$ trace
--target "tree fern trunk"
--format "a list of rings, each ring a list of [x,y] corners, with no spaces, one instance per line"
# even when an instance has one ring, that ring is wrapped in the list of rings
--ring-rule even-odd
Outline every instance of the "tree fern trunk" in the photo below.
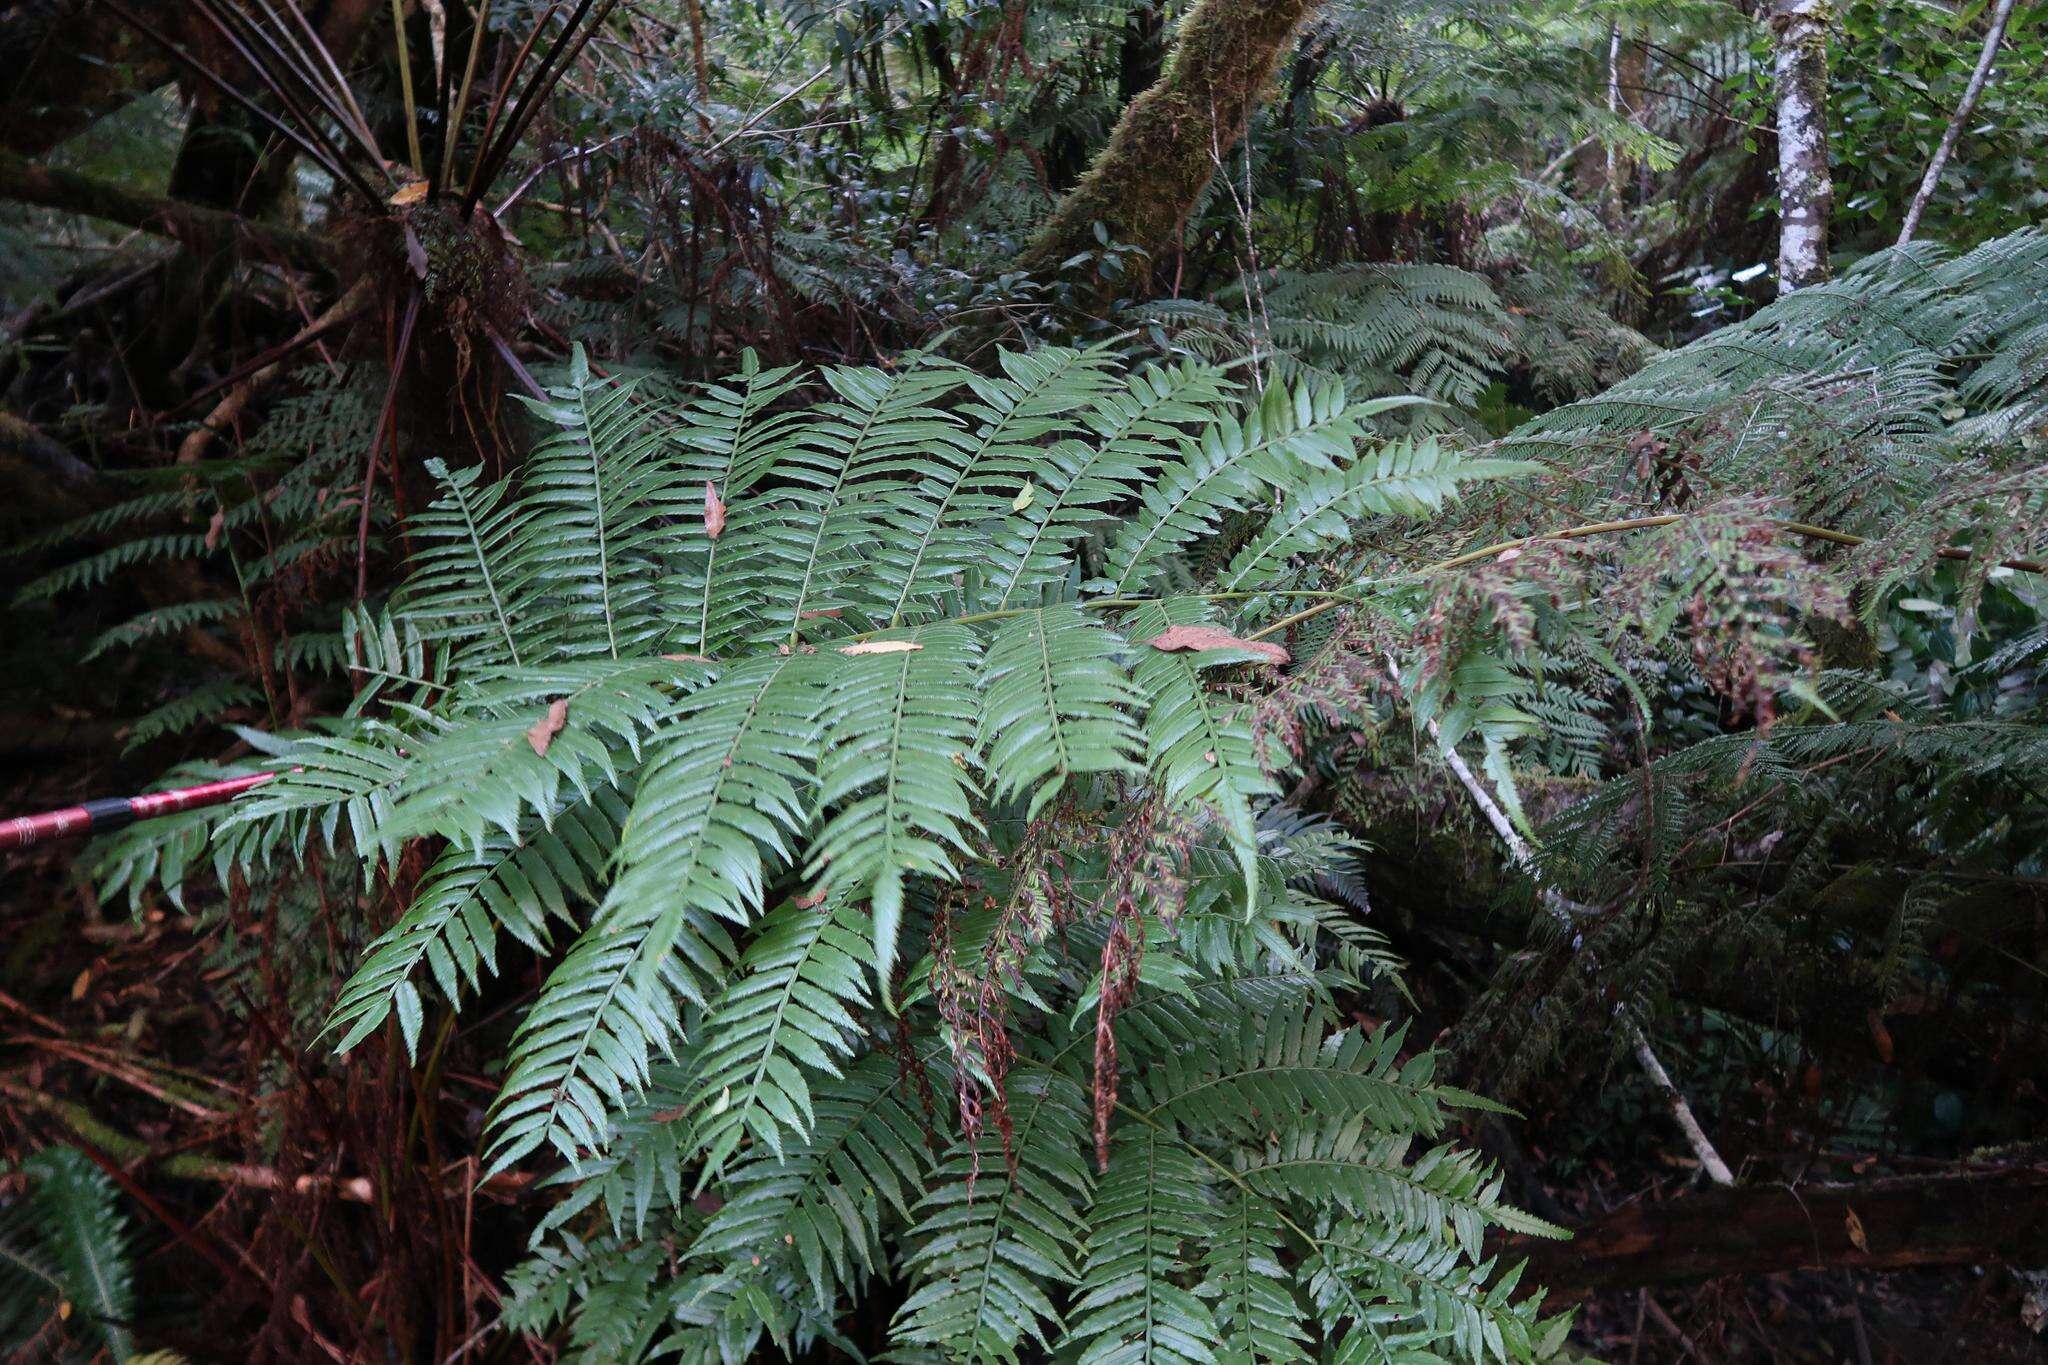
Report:
[[[1066,260],[1095,247],[1094,224],[1103,223],[1113,241],[1140,247],[1156,261],[1177,239],[1185,219],[1222,158],[1240,138],[1250,114],[1260,101],[1290,37],[1319,0],[1202,0],[1186,17],[1167,72],[1128,107],[1091,169],[1060,204],[1023,255],[1022,268],[1041,279],[1057,276]]]
[[[1827,0],[1777,0],[1771,21],[1776,37],[1775,69],[1780,211],[1779,287],[1782,294],[1823,281],[1828,277],[1828,227],[1833,195],[1826,125],[1827,78]]]

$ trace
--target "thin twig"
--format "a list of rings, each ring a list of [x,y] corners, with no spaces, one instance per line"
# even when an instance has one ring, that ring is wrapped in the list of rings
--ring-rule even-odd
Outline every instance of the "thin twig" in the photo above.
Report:
[[[1489,791],[1455,748],[1442,745],[1439,724],[1431,717],[1424,722],[1446,762],[1506,846],[1513,864],[1539,886],[1540,897],[1550,913],[1569,929],[1575,907],[1557,891],[1544,885],[1532,850]],[[1624,1017],[1623,1028],[1639,1063],[1665,1100],[1673,1116],[1708,1177],[1720,1186],[1732,1186],[1735,1178],[1656,1055],[1645,1033],[1635,1021]]]
[[[1962,131],[1982,93],[1999,51],[2016,0],[1999,0],[1975,70],[1936,150],[1906,215],[1897,244],[1904,245],[1912,241],[1922,217],[1936,189],[1940,176],[1957,145]]]
[[[391,372],[367,456],[362,486],[358,538],[357,582],[355,599],[359,604],[366,596],[368,541],[376,468],[387,430],[396,424],[395,403],[421,301],[421,294],[416,290],[409,296],[391,363]],[[396,470],[394,456],[394,482]]]
[[[1668,1333],[1678,1341],[1687,1358],[1698,1360],[1705,1359],[1694,1342],[1656,1301],[1646,1295],[1644,1301],[1653,1319]]]

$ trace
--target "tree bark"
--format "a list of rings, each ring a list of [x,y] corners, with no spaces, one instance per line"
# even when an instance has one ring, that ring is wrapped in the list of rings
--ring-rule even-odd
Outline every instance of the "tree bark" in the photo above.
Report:
[[[1828,1268],[1883,1270],[2003,1262],[2033,1265],[2048,1257],[2048,1162],[1990,1170],[1887,1178],[1842,1184],[1777,1185],[1702,1192],[1660,1204],[1634,1203],[1577,1232],[1569,1243],[1525,1238],[1507,1239],[1496,1248],[1510,1259],[1529,1258],[1528,1281],[1545,1285],[1555,1301],[1607,1290],[1702,1281],[1720,1276]]]
[[[1940,176],[1956,147],[1962,131],[1983,91],[1995,61],[2014,7],[2014,0],[1999,0],[1976,67],[1905,217],[1897,245],[1904,245],[1913,240],[1920,221],[1937,187]]]
[[[260,224],[233,213],[136,191],[65,170],[42,166],[9,152],[0,151],[0,199],[59,210],[139,229],[182,242],[244,240],[280,254],[298,266],[328,265],[334,249],[325,239],[302,231]]]
[[[1827,47],[1827,0],[1775,0],[1771,23],[1775,34],[1775,72],[1780,212],[1779,289],[1782,294],[1825,281],[1829,275],[1828,232],[1833,193],[1826,121],[1828,78]]]
[[[1226,153],[1238,142],[1296,28],[1319,0],[1200,0],[1184,21],[1167,72],[1127,108],[1090,170],[1063,200],[1023,254],[1019,265],[1037,279],[1058,278],[1066,261],[1097,246],[1093,227],[1101,222],[1113,241],[1142,249],[1154,261],[1176,241],[1187,216]],[[1088,287],[1099,296],[1107,282],[1091,281]]]

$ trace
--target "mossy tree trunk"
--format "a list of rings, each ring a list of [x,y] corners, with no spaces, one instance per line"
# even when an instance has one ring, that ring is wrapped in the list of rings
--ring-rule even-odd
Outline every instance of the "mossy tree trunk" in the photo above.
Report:
[[[1025,250],[1020,266],[1036,278],[1050,280],[1063,274],[1064,262],[1099,245],[1094,226],[1101,222],[1113,242],[1142,249],[1155,262],[1177,241],[1185,220],[1225,156],[1242,136],[1248,117],[1262,99],[1292,35],[1319,0],[1201,0],[1186,16],[1165,74],[1127,107],[1101,154]],[[1100,295],[1117,281],[1090,281],[1088,291]]]
[[[44,207],[150,232],[187,245],[243,239],[300,267],[331,266],[335,247],[323,237],[298,229],[264,224],[229,211],[139,192],[115,183],[40,164],[0,149],[0,201]]]

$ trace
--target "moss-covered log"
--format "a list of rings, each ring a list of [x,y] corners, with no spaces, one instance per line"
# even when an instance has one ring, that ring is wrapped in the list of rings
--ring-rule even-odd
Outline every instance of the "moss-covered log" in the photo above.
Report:
[[[1102,223],[1114,241],[1143,249],[1154,261],[1178,239],[1183,223],[1221,161],[1241,137],[1249,115],[1262,98],[1291,36],[1318,0],[1201,0],[1185,18],[1166,73],[1125,110],[1103,151],[1026,250],[1020,265],[1040,280],[1058,277],[1065,261],[1098,245],[1093,225]]]

